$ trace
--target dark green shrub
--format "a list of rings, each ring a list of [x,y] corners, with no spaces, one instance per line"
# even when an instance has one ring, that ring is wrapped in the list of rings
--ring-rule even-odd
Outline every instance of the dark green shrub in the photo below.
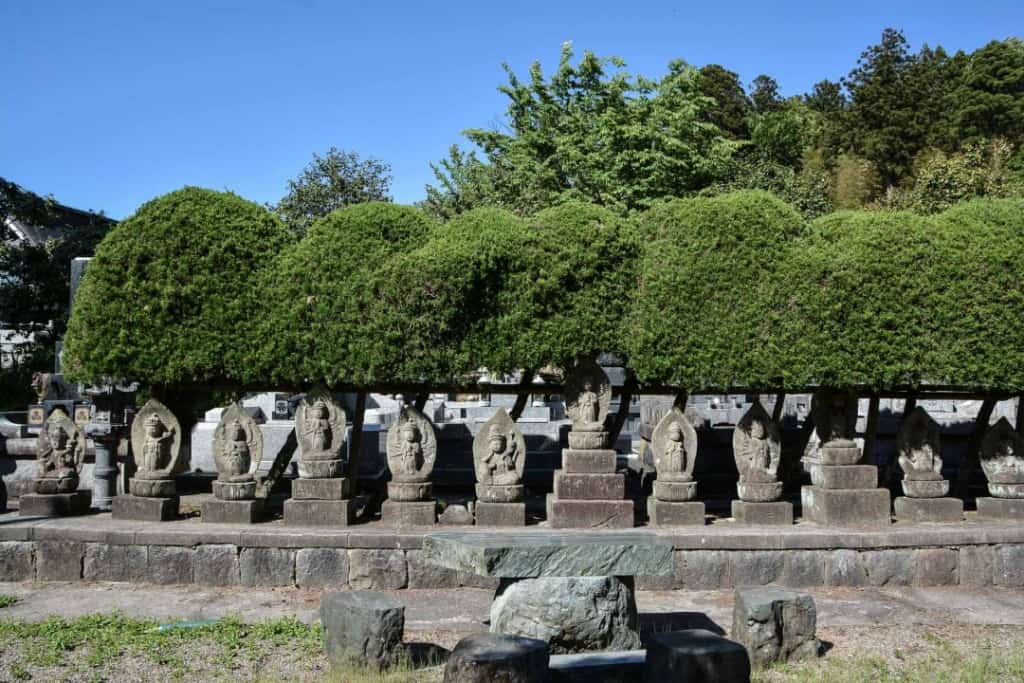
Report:
[[[791,243],[800,236],[805,224],[795,209],[764,191],[742,191],[719,196],[674,200],[651,208],[637,219],[639,231],[645,241],[640,267],[640,281],[626,339],[631,363],[641,381],[696,390],[744,386],[775,387],[782,374],[776,314],[783,302],[773,284]]]
[[[153,386],[238,383],[249,370],[251,337],[258,312],[257,272],[271,264],[274,256],[291,240],[282,223],[264,208],[230,193],[187,187],[149,201],[110,231],[100,244],[77,293],[65,341],[64,362],[67,374],[84,382],[104,376],[134,379]]]

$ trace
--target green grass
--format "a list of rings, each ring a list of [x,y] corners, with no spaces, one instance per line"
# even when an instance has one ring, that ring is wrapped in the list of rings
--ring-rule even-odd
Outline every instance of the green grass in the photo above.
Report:
[[[7,594],[0,594],[0,608],[8,607],[18,602],[18,598],[15,596]]]

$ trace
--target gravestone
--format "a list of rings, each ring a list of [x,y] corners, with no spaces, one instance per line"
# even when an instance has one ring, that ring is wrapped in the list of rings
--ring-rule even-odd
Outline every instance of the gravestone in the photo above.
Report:
[[[562,469],[554,473],[554,491],[547,498],[547,519],[553,528],[628,528],[634,525],[633,501],[625,499],[625,475],[617,471],[617,455],[615,450],[607,448],[608,435],[605,426],[612,395],[611,385],[603,369],[593,360],[583,360],[575,367],[566,379],[565,392],[566,411],[573,422],[568,437],[568,447],[562,451]]]
[[[306,394],[295,412],[295,431],[300,450],[298,467],[299,477],[292,482],[292,497],[284,502],[283,513],[285,524],[291,526],[348,526],[354,518],[354,502],[350,494],[350,481],[346,476],[346,464],[343,457],[346,433],[346,418],[341,404],[321,385]]]
[[[1013,429],[1005,418],[1001,418],[985,435],[982,446],[981,465],[987,479],[990,497],[980,497],[976,499],[978,516],[983,518],[1024,520],[1024,438]]]
[[[778,469],[781,458],[781,437],[778,427],[757,400],[738,422],[733,434],[733,445],[734,457],[739,475],[738,489],[739,499],[732,502],[732,515],[739,523],[773,525],[789,525],[793,523],[793,505],[787,501],[780,501],[784,485],[778,479]]]
[[[904,473],[902,487],[905,495],[894,499],[894,509],[897,520],[912,522],[960,522],[963,517],[963,503],[960,499],[948,497],[949,481],[942,478],[941,440],[938,426],[922,406],[918,406],[903,423],[897,435],[898,462]]]
[[[478,432],[473,441],[473,456],[477,482],[475,488],[477,499],[475,507],[476,523],[481,526],[525,526],[524,487],[522,481],[525,466],[526,452],[525,440],[504,408],[499,408]]]
[[[256,498],[255,470],[261,460],[263,448],[262,433],[252,416],[238,403],[234,403],[224,411],[214,432],[212,450],[219,477],[213,482],[214,499],[204,501],[201,505],[201,518],[203,522],[220,523],[253,523],[261,516],[264,500]]]
[[[59,516],[83,514],[88,511],[90,499],[88,492],[78,491],[79,476],[85,456],[85,437],[79,428],[62,409],[56,409],[45,419],[36,442],[37,475],[34,484],[34,492],[22,495],[19,500],[19,516]]]
[[[176,489],[175,477],[182,449],[182,436],[180,423],[170,410],[157,399],[149,399],[136,416],[131,428],[131,445],[136,468],[135,474],[128,482],[129,492],[116,496],[112,502],[112,517],[116,519],[132,519],[148,521],[164,521],[176,518],[178,514],[179,500]]]
[[[382,521],[393,526],[430,526],[436,523],[436,505],[430,480],[437,454],[437,438],[432,423],[415,407],[405,406],[387,434],[387,460],[392,479],[387,483],[388,499],[382,505]]]
[[[697,484],[693,476],[698,446],[696,430],[684,412],[678,407],[673,407],[661,419],[653,431],[651,444],[657,476],[653,486],[653,494],[648,501],[648,512],[653,526],[703,525],[705,521],[705,504],[696,500]]]

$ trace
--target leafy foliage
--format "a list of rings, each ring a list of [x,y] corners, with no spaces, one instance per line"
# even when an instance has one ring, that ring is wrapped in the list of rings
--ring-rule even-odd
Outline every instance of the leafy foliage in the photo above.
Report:
[[[99,245],[77,295],[66,338],[65,370],[74,380],[89,381],[105,376],[137,379],[149,384],[166,385],[232,382],[244,378],[249,364],[253,321],[261,292],[256,287],[257,275],[290,240],[286,227],[266,209],[230,193],[187,187],[149,201],[111,231]]]

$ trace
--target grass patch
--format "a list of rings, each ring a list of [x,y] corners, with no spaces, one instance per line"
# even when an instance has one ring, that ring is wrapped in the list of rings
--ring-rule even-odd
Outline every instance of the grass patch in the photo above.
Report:
[[[18,602],[18,598],[16,596],[7,594],[0,594],[0,608],[4,608],[13,605]]]

